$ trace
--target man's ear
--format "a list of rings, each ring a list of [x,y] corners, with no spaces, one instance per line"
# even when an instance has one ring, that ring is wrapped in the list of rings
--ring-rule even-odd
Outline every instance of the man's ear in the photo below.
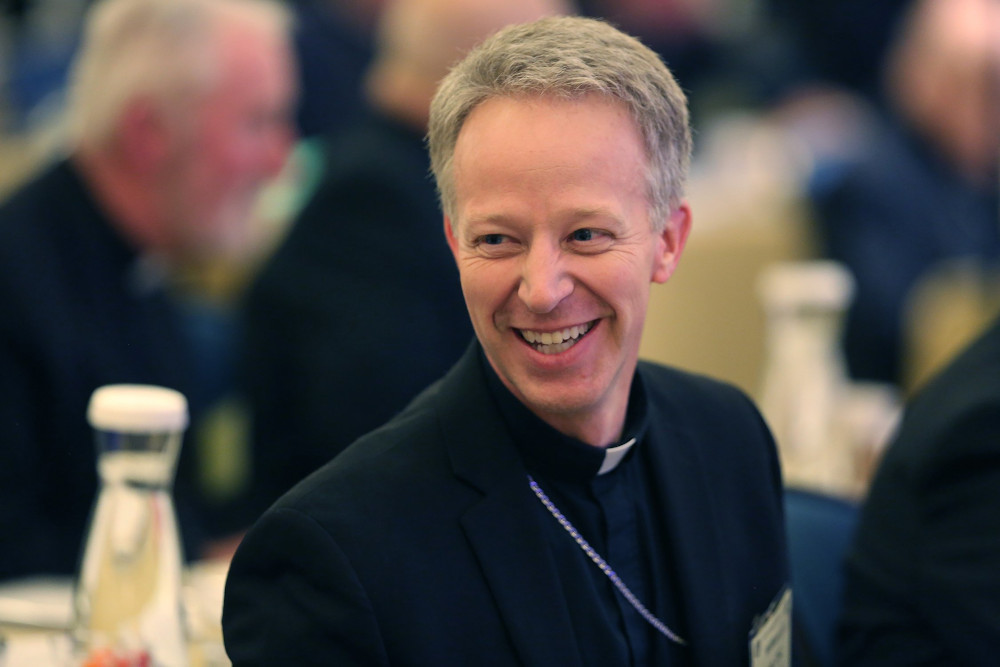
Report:
[[[452,222],[446,214],[444,217],[444,231],[448,245],[451,250],[456,262],[458,258],[458,242],[454,232]]]
[[[171,142],[170,129],[163,114],[151,99],[140,97],[129,102],[123,110],[120,118],[118,131],[119,143],[124,156],[132,168],[145,173],[157,169],[168,158]]]
[[[691,213],[689,205],[686,201],[682,201],[673,211],[662,232],[660,232],[656,240],[657,245],[652,276],[652,281],[658,283],[664,283],[671,277],[679,261],[687,240],[691,225]]]

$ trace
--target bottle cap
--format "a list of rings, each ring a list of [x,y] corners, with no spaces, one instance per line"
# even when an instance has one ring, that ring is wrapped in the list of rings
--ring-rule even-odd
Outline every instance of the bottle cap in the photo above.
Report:
[[[815,308],[822,309],[842,309],[848,306],[853,296],[854,280],[849,270],[841,264],[831,260],[800,261],[780,262],[767,267],[762,273],[758,282],[759,293],[766,307],[781,309]]]
[[[87,415],[90,425],[95,429],[133,433],[146,433],[176,431],[183,430],[188,424],[187,402],[183,394],[172,389],[149,385],[119,384],[100,387],[92,393]]]

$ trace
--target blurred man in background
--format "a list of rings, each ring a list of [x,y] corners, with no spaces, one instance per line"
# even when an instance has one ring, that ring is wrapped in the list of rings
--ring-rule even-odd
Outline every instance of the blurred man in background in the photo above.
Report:
[[[0,452],[0,578],[39,572],[68,573],[74,569],[96,487],[95,450],[84,412],[91,392],[104,383],[164,384],[188,395],[194,426],[218,393],[217,378],[205,377],[172,284],[176,269],[190,262],[203,262],[242,249],[258,190],[281,169],[290,146],[295,80],[285,9],[267,0],[105,0],[94,4],[73,71],[69,106],[70,152],[12,195],[0,210]],[[198,556],[212,531],[194,485],[193,451],[187,447],[181,459],[176,490],[179,516],[189,556]]]
[[[856,279],[855,299],[848,313],[845,330],[845,354],[853,378],[907,385],[906,311],[918,285],[947,261],[963,260],[988,271],[1000,262],[1000,213],[997,166],[1000,162],[1000,86],[996,72],[1000,69],[1000,10],[994,0],[926,0],[914,3],[888,53],[884,68],[887,113],[871,131],[863,149],[812,195],[825,254],[847,265]]]
[[[841,665],[991,665],[1000,653],[1000,454],[1000,320],[996,320],[920,388],[906,406],[899,430],[883,457],[864,504],[847,562],[841,629]],[[905,58],[898,59],[896,84],[909,100],[908,120],[927,137],[927,147],[948,160],[949,175],[994,196],[992,213],[975,216],[975,209],[937,206],[925,214],[938,220],[936,239],[961,238],[972,256],[996,251],[995,245],[972,247],[977,238],[997,236],[996,182],[1000,143],[1000,5],[990,0],[924,0],[915,7]],[[918,203],[927,193],[913,192]],[[912,240],[903,236],[898,243],[904,246]]]
[[[365,78],[366,106],[360,119],[345,131],[328,137],[322,145],[325,172],[314,196],[295,222],[287,239],[259,275],[245,302],[247,354],[243,371],[253,417],[254,479],[246,506],[262,509],[361,435],[387,421],[428,384],[439,377],[456,361],[472,335],[453,260],[439,232],[441,216],[424,142],[430,103],[437,84],[450,65],[484,37],[508,24],[571,11],[567,0],[398,0],[385,6],[377,29],[377,55]]]

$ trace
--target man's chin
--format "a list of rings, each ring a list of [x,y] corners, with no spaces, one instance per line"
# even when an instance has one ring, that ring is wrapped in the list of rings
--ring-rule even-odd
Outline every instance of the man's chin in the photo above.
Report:
[[[598,392],[591,387],[570,386],[565,383],[532,383],[528,386],[520,385],[515,394],[531,411],[540,416],[547,415],[561,419],[571,419],[593,413],[598,407]]]

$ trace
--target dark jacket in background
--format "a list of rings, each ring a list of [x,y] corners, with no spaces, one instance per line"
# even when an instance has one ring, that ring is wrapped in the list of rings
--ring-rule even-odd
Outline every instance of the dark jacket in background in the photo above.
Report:
[[[96,451],[93,433],[85,417],[90,394],[101,385],[115,383],[147,383],[167,386],[186,394],[195,423],[206,401],[197,383],[189,345],[161,282],[143,271],[138,254],[117,235],[69,162],[61,161],[13,194],[0,209],[0,510],[0,578],[43,573],[67,574],[74,571],[81,551],[84,529],[96,494]],[[196,554],[202,534],[195,508],[192,452],[184,447],[176,488],[181,525],[188,551]]]
[[[283,242],[250,289],[244,305],[246,350],[242,372],[253,417],[254,481],[247,506],[254,508],[246,519],[251,522],[275,499],[363,434],[385,423],[425,387],[442,376],[461,354],[473,334],[461,291],[457,269],[444,237],[443,224],[421,134],[372,111],[351,130],[324,144],[325,166],[322,182]]]
[[[899,434],[885,454],[866,502],[848,563],[841,639],[844,665],[993,665],[1000,654],[1000,320],[938,376],[907,406]]]

